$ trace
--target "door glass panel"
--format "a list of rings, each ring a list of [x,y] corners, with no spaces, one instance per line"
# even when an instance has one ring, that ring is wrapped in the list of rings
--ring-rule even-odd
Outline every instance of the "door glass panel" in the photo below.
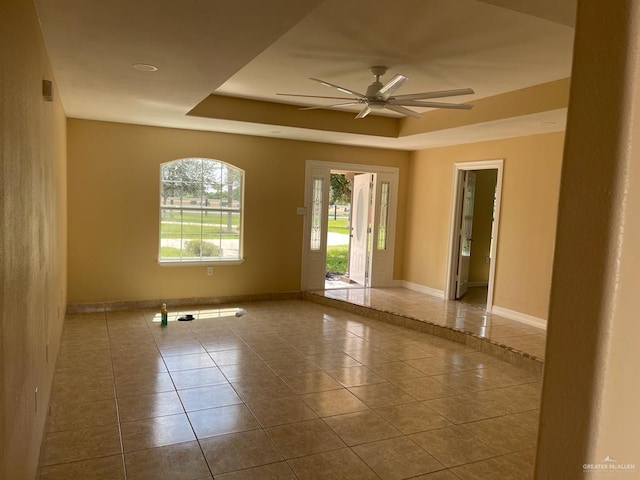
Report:
[[[314,251],[320,250],[322,237],[322,218],[323,208],[322,208],[324,193],[324,178],[320,177],[316,177],[313,179],[312,200],[311,224],[310,249]]]
[[[379,222],[377,232],[377,250],[386,250],[387,248],[388,215],[390,182],[384,180],[381,184],[381,190],[379,210]]]

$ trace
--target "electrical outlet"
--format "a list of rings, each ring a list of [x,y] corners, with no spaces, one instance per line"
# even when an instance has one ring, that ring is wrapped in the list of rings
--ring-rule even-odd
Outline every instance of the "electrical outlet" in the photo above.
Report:
[[[209,266],[208,268],[207,266],[207,274],[208,276],[212,276],[213,274],[213,267]]]

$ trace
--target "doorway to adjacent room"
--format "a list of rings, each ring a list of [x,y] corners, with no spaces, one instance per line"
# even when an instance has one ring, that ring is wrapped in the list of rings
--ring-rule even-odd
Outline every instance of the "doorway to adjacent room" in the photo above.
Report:
[[[458,300],[492,311],[493,299],[501,191],[503,159],[491,161],[455,163],[454,168],[454,182],[452,192],[452,211],[450,224],[448,264],[445,294],[445,299]]]

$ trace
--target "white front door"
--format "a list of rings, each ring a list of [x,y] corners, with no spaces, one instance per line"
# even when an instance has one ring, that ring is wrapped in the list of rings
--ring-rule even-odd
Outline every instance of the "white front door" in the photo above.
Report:
[[[327,162],[308,160],[306,164],[304,208],[298,208],[298,214],[304,216],[303,250],[301,284],[301,290],[325,289],[329,189],[331,171],[352,172],[372,172],[367,174],[355,175],[369,180],[358,180],[367,191],[362,192],[359,207],[357,203],[359,194],[355,192],[352,204],[352,225],[355,229],[352,233],[350,251],[356,249],[357,253],[350,255],[349,273],[355,281],[363,285],[378,287],[394,285],[393,275],[394,269],[396,213],[399,170],[395,167],[387,167],[358,164]],[[360,226],[356,227],[354,219],[357,214]]]
[[[371,192],[373,180],[373,174],[366,173],[355,175],[353,180],[352,199],[351,238],[349,261],[349,279],[362,286],[368,286],[368,270],[369,264],[368,260],[370,240],[371,222]]]
[[[472,242],[472,230],[474,206],[475,186],[476,174],[472,171],[465,171],[462,212],[460,224],[460,246],[458,264],[456,292],[456,298],[462,297],[467,291]]]
[[[323,165],[308,166],[306,173],[305,212],[304,244],[303,249],[305,257],[302,274],[302,289],[307,290],[324,289],[325,285],[327,242],[328,210],[330,179],[330,169]]]

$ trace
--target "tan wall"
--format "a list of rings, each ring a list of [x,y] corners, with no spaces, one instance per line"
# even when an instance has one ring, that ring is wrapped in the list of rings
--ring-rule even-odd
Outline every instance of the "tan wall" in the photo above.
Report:
[[[0,188],[2,227],[0,231],[0,261],[1,265],[0,304],[0,479],[26,479],[35,478],[56,355],[58,350],[66,299],[66,124],[61,103],[57,95],[52,103],[42,99],[42,78],[53,80],[33,2],[21,2],[1,2],[0,7],[0,105],[2,112],[0,127],[0,145],[2,156]],[[49,362],[45,353],[49,341]]]
[[[608,1],[578,1],[571,93],[559,207],[558,229],[540,415],[536,479],[640,479],[640,450],[637,445],[640,428],[640,384],[638,380],[640,325],[638,318],[638,287],[640,283],[640,131],[640,25],[639,21],[640,0],[617,2],[614,9]]]
[[[554,133],[456,146],[414,152],[410,163],[407,205],[404,280],[444,291],[446,276],[446,265],[454,162],[504,159],[502,194],[494,298],[494,305],[543,319],[547,318],[561,164],[562,160],[563,133]]]
[[[296,214],[296,207],[304,205],[304,182],[305,160],[313,160],[394,166],[401,168],[399,234],[396,256],[396,278],[401,275],[402,262],[404,193],[409,154],[405,152],[340,146],[275,139],[71,119],[68,123],[69,165],[69,302],[132,301],[274,293],[300,290],[303,217]],[[245,170],[244,264],[214,267],[214,276],[207,276],[205,266],[160,267],[157,262],[159,207],[159,167],[161,163],[191,156],[200,156],[225,161]]]
[[[476,178],[472,232],[472,236],[473,240],[472,244],[469,271],[469,282],[482,283],[487,283],[489,279],[490,265],[486,258],[490,256],[491,236],[491,232],[493,221],[493,208],[495,188],[497,179],[497,170],[493,169],[476,171]]]

